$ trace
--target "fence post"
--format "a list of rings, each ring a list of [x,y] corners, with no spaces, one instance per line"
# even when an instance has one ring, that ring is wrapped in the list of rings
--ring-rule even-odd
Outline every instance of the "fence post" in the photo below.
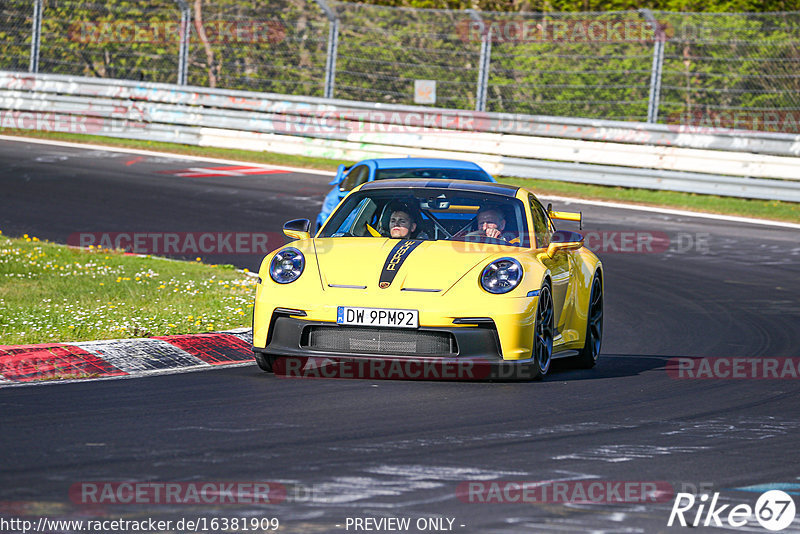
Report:
[[[185,0],[177,0],[181,13],[181,17],[179,37],[180,41],[179,51],[177,85],[187,85],[188,61],[188,55],[190,35],[191,12],[190,7]]]
[[[656,123],[658,119],[660,95],[661,84],[664,53],[664,48],[666,37],[664,30],[656,20],[652,13],[649,9],[644,8],[638,10],[653,28],[655,33],[655,37],[651,73],[647,120],[648,123]]]
[[[335,76],[338,44],[339,22],[337,15],[328,5],[325,0],[315,0],[327,17],[330,24],[327,48],[326,70],[323,94],[324,98],[333,98],[335,86]]]
[[[33,16],[31,45],[29,69],[29,73],[38,73],[39,69],[40,46],[41,34],[41,27],[43,4],[42,0],[33,0],[34,11]]]
[[[472,19],[478,23],[480,27],[480,33],[482,37],[479,61],[479,68],[476,95],[476,111],[482,112],[486,111],[486,104],[488,88],[489,70],[491,55],[491,28],[487,31],[483,20],[475,9],[466,9]]]

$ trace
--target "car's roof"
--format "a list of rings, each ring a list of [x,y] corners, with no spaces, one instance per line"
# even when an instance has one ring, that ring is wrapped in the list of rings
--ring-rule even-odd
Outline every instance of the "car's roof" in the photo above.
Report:
[[[414,188],[418,189],[425,188],[450,189],[457,190],[501,195],[511,197],[515,197],[519,187],[510,185],[487,182],[483,182],[462,180],[428,179],[421,179],[393,179],[368,182],[360,186],[360,191],[399,188]]]
[[[423,168],[455,169],[484,170],[480,166],[472,162],[459,160],[431,158],[382,158],[364,161],[373,161],[377,169],[392,169]]]

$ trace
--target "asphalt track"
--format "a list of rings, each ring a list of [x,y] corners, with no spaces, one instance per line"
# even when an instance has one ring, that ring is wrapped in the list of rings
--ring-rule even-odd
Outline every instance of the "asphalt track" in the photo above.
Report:
[[[512,383],[284,379],[262,373],[254,366],[149,378],[0,388],[0,517],[107,517],[174,519],[194,517],[278,517],[282,532],[356,532],[346,518],[412,518],[452,518],[454,532],[657,532],[686,530],[666,527],[673,501],[583,504],[574,502],[466,503],[455,492],[462,482],[575,480],[667,482],[674,491],[720,491],[719,503],[753,505],[760,492],[751,487],[766,484],[787,489],[800,487],[800,379],[676,379],[665,370],[668,359],[680,357],[800,358],[800,243],[795,230],[603,207],[558,205],[583,210],[589,231],[635,231],[667,234],[670,249],[652,253],[617,253],[609,242],[600,253],[606,272],[606,329],[600,365],[589,372],[556,367],[544,382]],[[64,243],[74,232],[277,231],[286,219],[314,216],[328,187],[324,176],[285,173],[238,177],[183,178],[159,172],[189,167],[183,160],[0,141],[0,230],[9,235],[29,234]],[[107,505],[87,510],[68,498],[69,487],[83,481],[271,481],[290,488],[287,501],[266,505]],[[261,258],[232,254],[218,259],[255,270]],[[745,531],[768,532],[751,518]],[[783,532],[800,532],[799,518]],[[697,506],[685,517],[693,521]]]

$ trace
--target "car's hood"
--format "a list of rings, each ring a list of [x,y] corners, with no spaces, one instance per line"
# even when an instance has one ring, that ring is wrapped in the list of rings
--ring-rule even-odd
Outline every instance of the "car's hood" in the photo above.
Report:
[[[444,293],[478,264],[507,250],[507,246],[441,241],[410,241],[380,238],[321,238],[314,240],[323,286],[365,286],[369,289],[377,289],[380,281],[386,281],[394,275],[389,286],[383,289],[398,291],[402,289],[437,290]],[[386,268],[388,260],[394,269]]]

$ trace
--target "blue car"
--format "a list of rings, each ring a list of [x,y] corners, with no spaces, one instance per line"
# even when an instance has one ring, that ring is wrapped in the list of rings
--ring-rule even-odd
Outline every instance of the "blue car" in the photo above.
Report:
[[[318,230],[343,198],[354,188],[362,183],[377,180],[401,178],[455,179],[488,182],[497,182],[492,176],[475,163],[457,160],[425,158],[386,158],[384,159],[369,159],[361,161],[349,167],[339,165],[336,176],[330,184],[335,186],[326,196],[321,211],[317,217],[316,226]]]

